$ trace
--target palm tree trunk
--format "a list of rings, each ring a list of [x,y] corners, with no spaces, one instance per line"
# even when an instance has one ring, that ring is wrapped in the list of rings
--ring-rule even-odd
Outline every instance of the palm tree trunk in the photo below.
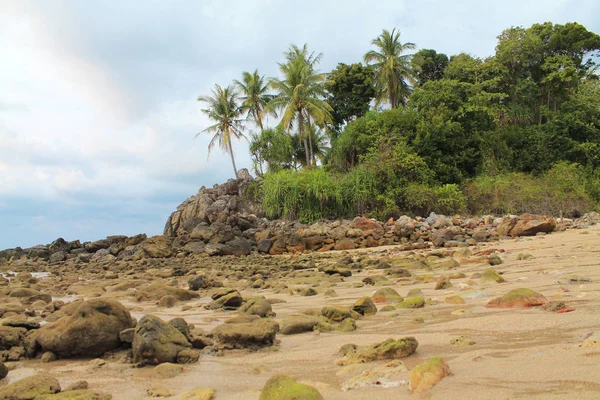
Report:
[[[306,165],[310,167],[309,152],[309,151],[307,139],[304,133],[304,120],[302,112],[302,110],[300,110],[298,116],[298,120],[299,136],[304,139],[303,140],[305,151],[306,161]]]
[[[313,146],[313,130],[311,125],[310,127],[310,117],[306,120],[308,121],[307,123],[310,129],[308,130],[308,134],[309,146],[310,154],[311,166],[316,165],[315,160]]]
[[[230,139],[228,142],[229,151],[231,158],[232,163],[236,179],[239,179],[237,168],[235,163],[233,151],[231,141]]]

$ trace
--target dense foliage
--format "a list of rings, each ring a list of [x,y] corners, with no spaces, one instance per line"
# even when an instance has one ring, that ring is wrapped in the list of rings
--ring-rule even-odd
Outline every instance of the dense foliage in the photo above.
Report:
[[[241,109],[261,130],[252,136],[250,148],[257,174],[264,175],[261,192],[265,211],[271,217],[297,218],[306,221],[366,214],[384,218],[402,213],[426,214],[432,211],[444,213],[513,213],[530,212],[556,214],[591,210],[600,202],[600,83],[596,61],[600,55],[600,37],[578,23],[556,24],[547,22],[526,28],[512,27],[500,33],[494,56],[483,59],[465,53],[449,56],[427,48],[410,55],[414,43],[402,43],[398,30],[384,31],[372,41],[373,48],[365,54],[364,61],[368,63],[340,64],[329,74],[319,73],[317,67],[322,55],[308,52],[307,47],[291,46],[280,66],[282,77],[269,79],[270,94],[257,71],[252,74],[244,73]],[[277,127],[263,129],[261,117],[267,113],[279,113],[282,121]]]

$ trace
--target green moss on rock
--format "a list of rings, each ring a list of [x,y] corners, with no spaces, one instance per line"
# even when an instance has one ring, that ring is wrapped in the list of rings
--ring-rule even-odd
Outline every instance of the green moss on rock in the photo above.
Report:
[[[396,306],[399,308],[420,308],[424,307],[425,303],[424,297],[420,296],[413,296],[415,297],[410,297],[406,298],[400,303]]]
[[[277,375],[270,378],[266,383],[258,400],[323,400],[323,397],[315,387],[297,382],[296,380],[284,375]]]

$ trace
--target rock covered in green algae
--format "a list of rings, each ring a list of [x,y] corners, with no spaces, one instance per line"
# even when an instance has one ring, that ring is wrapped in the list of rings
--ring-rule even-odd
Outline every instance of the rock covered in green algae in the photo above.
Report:
[[[421,296],[413,296],[415,297],[410,297],[406,298],[400,303],[396,306],[399,308],[420,308],[424,307],[425,303],[425,299]]]
[[[272,309],[271,303],[266,299],[261,297],[262,298],[255,298],[249,299],[240,307],[239,312],[244,314],[251,315],[256,315],[264,318],[273,314]]]
[[[121,331],[134,327],[135,323],[127,309],[117,301],[100,299],[93,299],[79,303],[73,314],[64,317],[53,323],[44,326],[37,331],[36,340],[45,351],[50,351],[61,357],[98,356],[106,352],[120,347],[121,343],[119,336]]]
[[[173,363],[177,361],[177,356],[180,351],[193,347],[182,332],[172,325],[153,315],[145,315],[139,322],[135,329],[132,346],[133,350],[134,362],[140,365],[155,365],[168,362]]]
[[[451,345],[460,346],[465,346],[472,345],[476,344],[475,340],[474,340],[464,335],[457,338],[451,340],[450,343]]]
[[[40,398],[41,396],[53,394],[60,392],[61,388],[57,379],[45,374],[41,374],[24,378],[1,388],[0,389],[0,399],[7,400],[28,400]]]
[[[353,310],[362,315],[373,315],[377,313],[377,308],[371,298],[367,297],[363,297],[357,300],[353,306]]]
[[[338,327],[336,327],[336,331],[341,332],[351,332],[356,330],[356,321],[351,318],[347,318],[342,321]]]
[[[526,288],[519,288],[511,291],[500,297],[490,300],[486,306],[489,308],[523,308],[540,306],[546,303],[547,299],[541,294]]]
[[[404,337],[406,338],[396,339],[390,338],[382,342],[373,345],[360,348],[355,352],[350,354],[347,359],[342,361],[340,365],[345,365],[357,363],[369,362],[379,360],[387,360],[407,357],[413,354],[419,346],[418,341],[413,337]]]
[[[435,357],[430,359],[426,362],[415,367],[411,373],[409,382],[410,388],[413,392],[422,393],[427,391],[437,384],[442,379],[450,374],[449,366],[445,363],[443,359],[439,357]]]
[[[110,394],[88,390],[72,390],[58,393],[50,395],[45,395],[40,397],[36,397],[34,400],[112,400],[112,395]]]
[[[394,289],[389,287],[385,287],[377,290],[373,295],[371,299],[372,299],[374,303],[380,303],[395,304],[403,301],[403,297]]]
[[[348,307],[340,306],[327,306],[322,308],[321,315],[335,322],[340,322],[347,318],[357,319],[361,316],[357,312]]]
[[[315,387],[297,382],[296,380],[284,375],[277,375],[272,377],[266,382],[260,395],[259,400],[323,400],[324,398]]]
[[[294,316],[286,318],[281,322],[280,329],[279,333],[287,335],[296,334],[312,331],[319,324],[320,320],[318,317],[306,315],[300,316]]]
[[[492,282],[501,283],[505,282],[505,280],[498,272],[491,268],[489,269],[484,270],[481,276],[481,280],[484,282]]]

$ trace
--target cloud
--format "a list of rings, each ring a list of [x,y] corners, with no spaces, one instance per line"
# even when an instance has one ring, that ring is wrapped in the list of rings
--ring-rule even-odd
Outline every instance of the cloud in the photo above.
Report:
[[[257,69],[268,76],[278,75],[277,63],[290,43],[303,44],[324,55],[320,70],[329,71],[339,62],[358,62],[382,28],[399,27],[404,41],[413,41],[421,48],[433,48],[451,55],[463,51],[482,56],[493,54],[497,34],[511,25],[527,25],[548,20],[561,23],[576,19],[592,30],[600,30],[600,3],[594,0],[571,1],[555,0],[540,2],[505,1],[501,3],[381,0],[375,5],[365,0],[347,2],[243,0],[206,1],[174,0],[167,2],[120,2],[4,0],[0,9],[0,46],[3,50],[0,99],[0,228],[0,248],[49,242],[59,236],[91,240],[111,234],[160,233],[170,212],[202,185],[211,186],[234,175],[229,157],[216,149],[207,161],[208,134],[191,139],[209,123],[195,99],[218,83],[225,86],[244,71]],[[233,146],[239,168],[252,166],[245,142]]]

